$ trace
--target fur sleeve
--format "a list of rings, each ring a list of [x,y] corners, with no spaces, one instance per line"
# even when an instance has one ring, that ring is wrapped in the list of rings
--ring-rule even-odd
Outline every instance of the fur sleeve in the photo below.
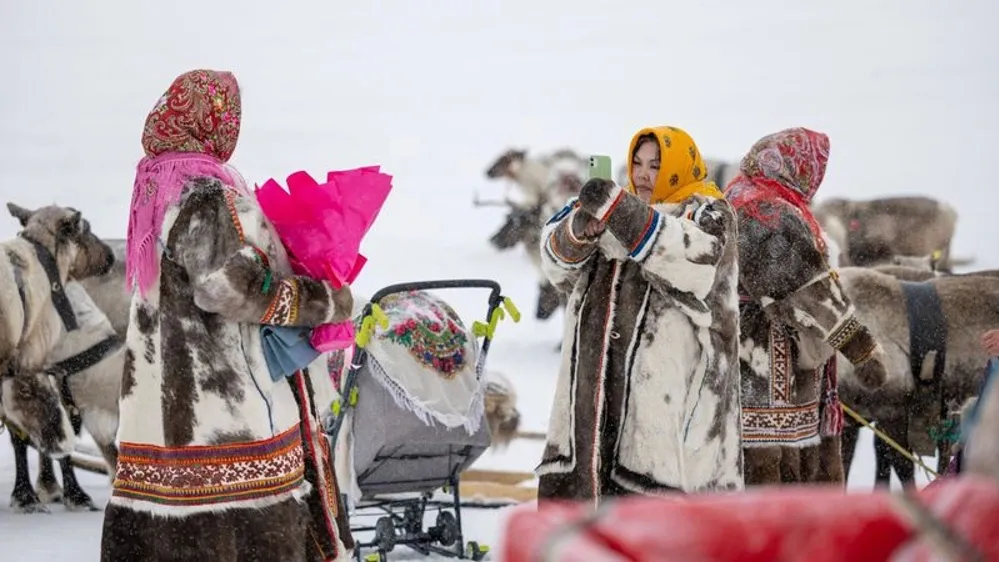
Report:
[[[573,231],[574,225],[577,230],[581,230],[583,218],[580,214],[578,202],[573,198],[563,208],[550,218],[542,230],[541,239],[541,268],[551,283],[565,293],[571,292],[583,267],[589,260],[597,246],[596,239],[589,240],[578,237]]]
[[[775,316],[783,323],[820,338],[842,352],[854,363],[866,360],[875,344],[867,328],[859,323],[855,315],[854,306],[844,292],[839,280],[816,245],[812,233],[802,218],[788,204],[767,202],[753,214],[770,218],[773,224],[763,224],[759,218],[739,214],[739,250],[740,286],[754,301],[759,302],[768,313]]]
[[[734,240],[734,218],[730,207],[725,201],[701,197],[697,197],[697,208],[689,216],[679,217],[672,215],[666,205],[649,205],[634,195],[614,185],[599,208],[591,209],[595,216],[606,221],[607,229],[627,250],[627,258],[640,264],[645,276],[654,287],[662,291],[686,293],[701,301],[706,300],[715,283],[717,270],[727,244]]]
[[[281,275],[270,266],[271,258],[257,245],[246,239],[243,228],[265,223],[265,219],[256,204],[237,205],[238,197],[216,180],[197,179],[197,183],[183,202],[168,242],[168,248],[173,257],[188,273],[196,305],[206,311],[218,314],[237,322],[293,326],[314,326],[349,319],[353,304],[349,287],[335,290],[327,283],[302,276]]]

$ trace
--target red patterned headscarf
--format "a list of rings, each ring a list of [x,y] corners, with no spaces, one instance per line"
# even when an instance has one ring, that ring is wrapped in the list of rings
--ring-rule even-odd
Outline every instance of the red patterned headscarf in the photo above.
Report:
[[[238,84],[232,73],[201,69],[187,72],[177,77],[147,117],[142,136],[142,145],[146,156],[139,162],[134,183],[128,230],[126,265],[126,284],[135,285],[143,296],[158,278],[159,241],[164,217],[168,209],[177,204],[185,187],[192,177],[216,177],[228,186],[240,186],[225,165],[234,152],[239,136],[241,120],[241,102]]]
[[[814,236],[817,245],[824,251],[824,243],[819,225],[810,211],[809,204],[820,186],[825,174],[829,156],[830,144],[828,135],[799,127],[783,130],[766,136],[757,141],[742,160],[740,166],[741,173],[726,188],[726,199],[735,207],[766,224],[772,224],[779,218],[764,211],[759,203],[779,199],[788,203],[798,211]]]

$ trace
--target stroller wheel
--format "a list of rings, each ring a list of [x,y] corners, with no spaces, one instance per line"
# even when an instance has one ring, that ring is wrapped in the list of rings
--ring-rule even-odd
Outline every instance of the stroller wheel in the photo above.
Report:
[[[389,517],[382,517],[377,520],[375,525],[374,540],[379,550],[385,552],[391,552],[394,548],[396,540],[395,526],[393,520]]]
[[[445,547],[453,545],[458,539],[459,532],[456,518],[451,512],[441,511],[437,517],[434,532],[439,543]]]

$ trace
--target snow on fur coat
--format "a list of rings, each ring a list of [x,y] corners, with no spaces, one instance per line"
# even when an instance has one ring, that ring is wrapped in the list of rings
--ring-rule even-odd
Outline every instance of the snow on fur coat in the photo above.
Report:
[[[820,427],[824,436],[837,436],[842,423],[834,380],[828,384],[822,396],[823,363],[837,350],[857,366],[858,377],[875,388],[885,379],[884,351],[855,316],[854,305],[844,292],[835,271],[828,264],[829,255],[820,228],[807,207],[824,179],[829,153],[829,138],[824,134],[798,127],[769,134],[756,142],[740,163],[741,174],[726,187],[725,196],[734,209],[738,222],[740,287],[743,299],[740,323],[741,334],[743,431],[744,445],[749,448],[812,447],[820,443]],[[776,466],[756,466],[753,455],[747,456],[747,480],[750,485],[778,483],[780,469]],[[820,420],[820,405],[824,400],[827,419]]]
[[[292,275],[279,240],[253,198],[213,178],[200,177],[189,180],[180,202],[165,214],[158,279],[145,296],[134,294],[127,333],[118,436],[121,452],[112,495],[105,516],[102,561],[147,560],[243,559],[252,550],[260,559],[300,561],[318,559],[302,554],[314,544],[325,552],[321,559],[344,560],[353,544],[328,462],[317,468],[310,460],[328,458],[328,445],[323,444],[307,375],[301,373],[272,383],[262,350],[260,324],[312,326],[349,319],[353,304],[349,288],[334,290],[327,283]],[[331,508],[337,521],[321,514]]]
[[[733,213],[726,201],[697,195],[679,204],[648,205],[636,196],[606,181],[607,192],[601,203],[582,203],[575,198],[548,221],[542,232],[543,267],[550,280],[569,296],[561,364],[543,459],[536,471],[541,478],[540,499],[594,499],[606,495],[742,489],[743,485],[739,395],[736,229]],[[606,221],[606,230],[597,239],[581,239],[573,233],[573,223],[583,212]]]

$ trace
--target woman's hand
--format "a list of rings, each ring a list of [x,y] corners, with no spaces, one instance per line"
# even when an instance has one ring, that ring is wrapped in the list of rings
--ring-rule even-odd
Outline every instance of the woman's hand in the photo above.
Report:
[[[999,329],[992,329],[985,332],[981,337],[980,344],[981,342],[982,347],[989,356],[999,356]]]
[[[589,238],[595,238],[604,232],[606,224],[593,218],[590,218],[588,223],[585,226],[583,230],[583,236]]]
[[[597,237],[605,231],[606,224],[598,220],[584,210],[580,209],[573,221],[571,227],[573,235],[580,239],[592,239]]]

